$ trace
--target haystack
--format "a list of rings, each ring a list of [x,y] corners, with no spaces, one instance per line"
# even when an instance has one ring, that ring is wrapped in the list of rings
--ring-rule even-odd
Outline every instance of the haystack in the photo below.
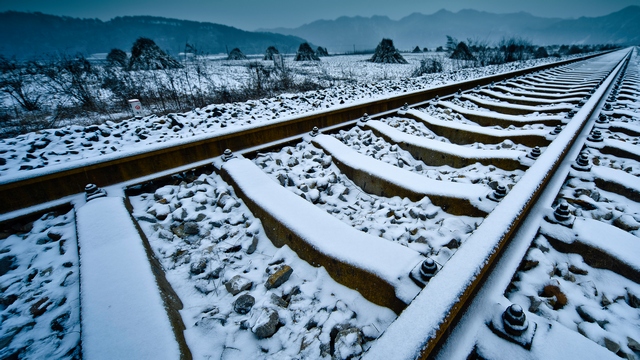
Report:
[[[317,56],[309,44],[305,42],[300,45],[297,53],[295,57],[294,61],[310,61],[308,60],[318,61],[320,60],[318,56]]]
[[[409,64],[396,49],[393,44],[393,41],[390,39],[382,39],[382,40],[377,47],[373,56],[369,61],[376,63],[388,63]]]
[[[181,68],[182,66],[179,62],[167,54],[157,46],[153,40],[141,37],[136,40],[131,51],[131,57],[129,61],[129,68],[132,70],[153,70],[177,68]]]

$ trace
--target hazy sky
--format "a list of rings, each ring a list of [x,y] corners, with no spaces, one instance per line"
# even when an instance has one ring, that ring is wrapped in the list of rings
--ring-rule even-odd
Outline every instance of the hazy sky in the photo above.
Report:
[[[497,13],[506,13],[524,11],[538,16],[549,17],[576,18],[582,16],[594,17],[609,14],[630,5],[640,5],[640,0],[449,0],[260,0],[0,0],[0,11],[12,10],[21,11],[37,11],[48,14],[107,20],[117,16],[134,15],[149,15],[225,24],[247,30],[278,27],[295,27],[320,19],[334,19],[341,16],[361,16],[384,15],[397,20],[414,12],[430,14],[444,8],[454,12],[464,9],[473,9]]]

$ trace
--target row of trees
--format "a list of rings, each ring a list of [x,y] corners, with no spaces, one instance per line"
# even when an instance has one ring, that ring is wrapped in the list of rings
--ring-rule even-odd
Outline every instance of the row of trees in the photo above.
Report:
[[[179,62],[163,51],[150,39],[140,38],[133,45],[130,56],[122,50],[114,49],[108,54],[106,64],[90,61],[82,55],[71,56],[63,55],[22,62],[0,56],[0,90],[11,97],[14,107],[0,106],[0,137],[7,137],[31,131],[59,126],[65,122],[84,123],[97,123],[129,117],[128,99],[138,99],[152,112],[157,114],[186,111],[211,104],[243,101],[271,96],[284,92],[295,92],[323,88],[322,83],[309,78],[300,79],[281,61],[280,66],[268,67],[259,62],[249,62],[246,66],[247,74],[238,85],[228,85],[215,80],[215,64],[193,47],[188,49],[192,56],[187,60]],[[272,58],[277,49],[269,47]]]

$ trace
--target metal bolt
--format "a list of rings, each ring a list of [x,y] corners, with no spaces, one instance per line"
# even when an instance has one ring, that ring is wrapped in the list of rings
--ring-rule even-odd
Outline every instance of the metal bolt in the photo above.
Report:
[[[608,111],[612,109],[612,107],[610,103],[608,101],[606,104],[605,102],[604,109]]]
[[[567,202],[563,200],[555,209],[554,212],[554,217],[559,221],[566,221],[570,219],[571,215],[571,214],[569,210],[569,206]]]
[[[221,158],[224,162],[226,162],[236,157],[230,149],[225,149]]]
[[[496,84],[492,81],[489,86],[491,88],[493,88],[495,85]]]
[[[406,103],[402,106],[401,110],[404,111],[405,111],[409,110],[409,106],[408,103]]]
[[[310,134],[310,136],[315,137],[318,135],[319,135],[319,129],[317,127],[313,127],[312,131],[308,134]]]
[[[584,167],[589,165],[589,157],[587,153],[585,152],[581,152],[578,157],[576,161],[577,165]]]
[[[600,130],[596,129],[594,129],[590,134],[588,138],[589,141],[595,142],[599,142],[603,141],[603,138],[601,133]]]
[[[455,95],[456,97],[460,97],[462,93],[461,89],[458,89]]]
[[[596,89],[597,88],[593,88],[588,92],[591,94],[595,93]]]
[[[367,122],[369,119],[369,115],[366,113],[365,112],[361,118],[362,123],[363,122]]]
[[[86,201],[89,201],[97,198],[104,197],[107,195],[106,191],[96,186],[98,185],[92,184],[87,184],[85,187],[85,197]]]
[[[506,187],[502,185],[498,185],[494,191],[493,194],[494,198],[498,199],[502,199],[507,194]]]
[[[579,105],[581,106],[585,105],[588,99],[586,96],[585,98],[584,98],[579,101]]]
[[[597,120],[595,121],[598,123],[608,123],[609,121],[609,120],[606,114],[600,114]]]
[[[541,151],[539,147],[537,146],[535,146],[530,152],[530,157],[535,158],[539,157],[541,155]]]
[[[562,131],[562,127],[561,125],[557,125],[552,132],[552,134],[556,135],[558,134]]]
[[[422,263],[420,269],[420,274],[421,278],[425,281],[427,281],[432,278],[435,274],[437,270],[437,266],[435,262],[432,258],[426,258]]]
[[[576,113],[576,111],[575,110],[571,110],[567,113],[566,118],[573,118],[573,117]]]
[[[523,310],[521,306],[516,304],[511,304],[503,313],[502,317],[505,331],[511,335],[518,336],[523,334],[528,328],[529,324],[527,320]]]

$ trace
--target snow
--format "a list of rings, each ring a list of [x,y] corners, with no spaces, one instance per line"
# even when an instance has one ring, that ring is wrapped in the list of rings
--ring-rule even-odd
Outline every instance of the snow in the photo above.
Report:
[[[484,221],[485,226],[480,226],[467,240],[464,247],[462,246],[416,298],[365,355],[363,359],[415,358],[424,344],[433,337],[454,304],[458,302],[463,292],[474,279],[493,253],[500,240],[513,222],[522,212],[530,196],[546,176],[549,166],[561,158],[561,154],[571,141],[572,135],[582,128],[590,113],[597,105],[597,100],[604,89],[613,79],[611,75],[603,85],[567,125],[556,139],[529,169],[522,178],[513,188],[507,197],[508,201],[500,202]],[[606,56],[602,62],[616,63],[622,54],[618,53]],[[392,345],[400,343],[407,344],[400,348]],[[414,320],[420,318],[420,323]]]
[[[91,200],[78,210],[77,219],[78,238],[81,260],[80,268],[82,324],[82,356],[91,359],[175,359],[180,357],[180,352],[141,239],[125,206],[122,198],[108,197]]]
[[[215,135],[222,135],[228,130],[248,129],[253,125],[289,120],[297,116],[333,110],[364,102],[368,102],[466,80],[480,78],[543,64],[555,60],[550,58],[476,68],[458,69],[446,61],[446,72],[414,78],[409,77],[415,67],[409,65],[377,64],[364,61],[369,55],[361,56],[338,56],[325,58],[317,64],[290,62],[296,76],[303,78],[310,75],[313,79],[333,78],[332,86],[324,90],[310,91],[299,94],[284,94],[271,98],[243,102],[211,105],[188,112],[158,116],[152,114],[139,119],[132,118],[118,123],[108,120],[101,124],[86,126],[70,124],[58,129],[49,129],[0,140],[0,178],[3,183],[20,180],[29,177],[40,176],[72,167],[86,166],[99,162],[117,159],[154,148],[158,149],[192,140],[205,139]],[[210,81],[214,87],[239,87],[249,77],[245,66],[256,59],[244,61],[213,61],[206,66],[212,77]],[[407,60],[416,66],[423,56],[408,55]],[[134,76],[147,77],[149,72],[143,71]],[[262,62],[270,67],[272,62]]]
[[[495,123],[500,121],[510,123],[516,125],[534,123],[551,123],[556,122],[560,123],[563,119],[559,116],[534,116],[526,117],[511,115],[490,111],[476,111],[467,109],[447,101],[441,101],[437,104],[443,106],[463,115],[486,118],[487,120]]]
[[[454,125],[450,122],[438,119],[418,110],[410,109],[407,113],[429,124],[433,124],[438,126],[451,127],[468,132],[482,134],[497,137],[510,138],[520,136],[534,136],[547,137],[549,136],[549,132],[545,130],[506,130],[489,128],[465,124],[459,124],[457,123]]]
[[[62,213],[58,211],[51,211],[43,214],[33,222],[19,223],[11,229],[2,228],[0,240],[0,287],[3,291],[0,295],[0,341],[3,345],[0,349],[0,358],[6,359],[13,358],[47,359],[52,358],[71,358],[80,356],[80,295],[77,245],[74,224],[75,217],[73,211]]]
[[[373,129],[387,137],[394,143],[405,144],[413,146],[434,152],[467,159],[479,160],[500,159],[511,160],[517,163],[521,160],[527,161],[525,155],[527,154],[519,151],[505,150],[488,150],[476,149],[452,144],[444,143],[440,141],[432,140],[417,136],[409,135],[395,129],[386,124],[379,121],[368,121],[364,127]]]
[[[154,253],[164,267],[167,278],[184,304],[184,308],[180,312],[186,328],[185,337],[194,359],[218,358],[241,359],[256,358],[271,359],[294,358],[331,358],[332,332],[345,326],[360,329],[365,337],[361,345],[365,350],[397,316],[391,310],[372,304],[355,291],[336,283],[322,267],[317,268],[302,260],[287,246],[276,248],[266,236],[260,220],[255,218],[230,186],[217,175],[203,174],[193,177],[187,172],[175,177],[170,185],[159,184],[156,189],[147,189],[138,195],[130,197],[134,209],[133,213],[148,238]],[[276,310],[281,321],[276,333],[271,338],[259,339],[249,330],[255,326],[263,309]],[[284,264],[290,266],[294,272],[281,287],[267,289],[264,285],[270,271]],[[235,297],[225,289],[225,283],[238,275],[252,282],[252,286]],[[256,302],[248,314],[239,314],[234,309],[233,302],[242,295],[252,295]],[[195,222],[200,232],[196,235],[185,234],[178,229],[187,221]],[[154,211],[159,202],[170,206],[171,213],[165,218]]]
[[[324,268],[316,268],[301,259],[288,247],[276,248],[266,236],[261,223],[218,175],[184,173],[168,181],[134,186],[133,215],[145,233],[172,286],[185,305],[180,313],[187,329],[183,332],[194,358],[327,358],[365,353],[364,358],[411,358],[430,335],[494,248],[497,240],[538,182],[587,113],[582,109],[536,162],[526,173],[477,164],[458,169],[430,166],[371,133],[373,128],[396,139],[467,157],[493,153],[517,159],[531,149],[516,142],[517,134],[553,139],[548,127],[535,125],[504,129],[487,128],[461,121],[439,120],[433,107],[406,111],[425,123],[393,116],[330,136],[322,135],[276,152],[258,154],[254,160],[235,159],[224,164],[243,182],[242,190],[269,207],[311,243],[342,260],[370,270],[396,286],[398,296],[408,303],[420,291],[406,275],[426,256],[433,257],[442,269],[400,317],[364,299],[360,294],[333,281]],[[171,116],[184,126],[172,126],[171,117],[151,117],[89,128],[69,126],[60,137],[49,130],[0,141],[0,154],[8,163],[0,168],[0,182],[5,183],[82,164],[90,164],[181,143],[201,140],[298,116],[380,98],[466,77],[482,76],[495,71],[486,69],[396,81],[381,80],[371,84],[339,85],[335,89],[234,104],[212,106]],[[83,317],[82,335],[84,356],[117,342],[100,355],[120,358],[116,348],[129,346],[142,353],[146,344],[162,356],[177,358],[175,342],[139,236],[120,198],[94,199],[78,210],[78,230],[82,257]],[[518,272],[517,288],[497,297],[504,307],[510,302],[528,305],[535,299],[543,301],[538,311],[526,312],[540,327],[531,352],[540,358],[604,358],[613,354],[604,348],[605,338],[618,343],[626,354],[632,354],[629,338],[640,340],[637,309],[630,306],[631,294],[640,294],[639,285],[610,271],[588,267],[579,255],[557,253],[543,237],[538,237],[526,257],[540,262],[534,269]],[[77,255],[68,250],[59,260],[56,247],[36,243],[48,228],[63,228],[67,246],[75,239],[72,215],[42,218],[28,235],[13,235],[0,242],[0,256],[17,255],[19,268],[0,276],[0,284],[11,283],[8,292],[30,287],[23,280],[29,265],[41,269],[52,263],[54,280],[37,285],[68,302],[47,308],[30,331],[22,330],[0,356],[25,347],[39,358],[68,357],[66,351],[78,351],[80,319],[77,284]],[[637,268],[637,237],[609,225],[622,216],[638,214],[640,205],[595,187],[593,177],[613,179],[637,189],[638,161],[607,156],[592,147],[591,154],[600,161],[589,176],[572,174],[560,196],[595,204],[595,211],[572,206],[572,211],[594,219],[577,218],[573,231],[594,246],[599,246]],[[424,197],[418,201],[366,194],[340,172],[335,162],[344,162],[417,191],[459,196],[495,210],[485,219],[447,214]],[[522,351],[483,328],[470,332],[468,341],[484,344],[478,350],[489,358],[524,358]],[[431,123],[508,139],[495,146],[478,143],[457,147],[427,129]],[[21,299],[1,311],[0,335],[12,334],[11,326],[31,319],[29,300]],[[553,311],[552,299],[540,298],[541,288],[556,280],[569,299],[567,307]],[[258,339],[254,333],[266,309],[279,315],[278,331],[270,338]],[[293,275],[281,286],[271,290],[262,285],[270,274],[284,264],[293,267]],[[109,301],[139,300],[151,295],[144,309],[95,310]],[[483,197],[498,183],[510,188],[509,202],[494,203]],[[245,293],[256,297],[255,305],[247,315],[235,312],[233,302]],[[63,339],[51,335],[51,318],[68,312]],[[223,284],[238,275],[250,288],[233,297]],[[115,319],[129,323],[151,312],[152,320],[129,324],[139,330],[113,332]],[[637,138],[606,132],[606,136],[626,142],[629,150],[637,152]],[[53,289],[65,277],[59,262],[71,262],[70,286]],[[484,116],[492,112],[453,99],[453,105]],[[369,70],[352,63],[347,71],[365,79]],[[117,281],[126,290],[109,290],[110,282],[90,280],[98,276]],[[528,119],[535,119],[556,106],[540,106]],[[592,323],[581,318],[578,305],[597,320]],[[334,333],[353,328],[358,329],[337,340]],[[129,286],[138,277],[144,277],[145,286]],[[93,301],[84,298],[100,291],[107,293]],[[572,272],[570,265],[588,272],[588,276]],[[616,59],[611,55],[596,65],[609,64]],[[184,234],[187,223],[198,234]],[[602,308],[604,293],[612,303]],[[616,240],[600,246],[603,238]],[[41,168],[18,170],[22,165]],[[110,315],[117,311],[125,320]],[[319,66],[308,71],[326,71]],[[525,110],[532,106],[513,106]]]
[[[458,199],[466,200],[476,208],[487,213],[491,211],[495,203],[487,199],[486,196],[490,191],[485,187],[472,184],[460,184],[441,182],[425,178],[414,173],[399,169],[391,165],[377,161],[367,156],[362,155],[350,149],[335,138],[325,135],[319,135],[313,139],[314,143],[320,146],[337,160],[342,163],[351,168],[357,169],[377,178],[382,179],[414,193]]]
[[[420,289],[409,277],[409,273],[424,259],[420,254],[405,247],[388,242],[382,239],[364,234],[332,217],[274,182],[249,160],[243,159],[233,159],[221,165],[244,194],[301,238],[320,252],[335,260],[346,263],[375,275],[395,288],[396,296],[405,303],[410,303]]]
[[[640,273],[640,259],[636,256],[640,250],[640,242],[637,237],[625,231],[602,222],[596,220],[581,218],[576,218],[570,231],[564,228],[558,228],[559,225],[552,225],[545,223],[541,226],[541,234],[553,234],[554,237],[568,244],[572,244],[575,240],[590,247],[598,249],[614,258],[619,260],[634,269]],[[612,239],[608,241],[603,241],[603,239]]]

